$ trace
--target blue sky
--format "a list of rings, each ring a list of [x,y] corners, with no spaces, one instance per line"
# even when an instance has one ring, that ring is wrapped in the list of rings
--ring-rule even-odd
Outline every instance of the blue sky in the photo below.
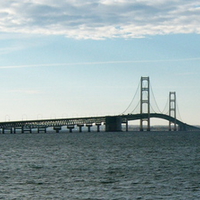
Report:
[[[189,1],[183,0],[170,1],[162,0],[153,1],[143,0],[89,0],[85,1],[77,0],[62,0],[58,2],[54,0],[24,0],[18,1],[9,0],[0,3],[0,77],[1,83],[0,112],[0,121],[12,120],[69,117],[120,114],[127,108],[137,89],[141,76],[149,76],[155,97],[161,111],[165,108],[169,91],[176,91],[179,110],[183,121],[190,124],[200,124],[200,48],[199,44],[200,38],[200,3],[193,0]]]

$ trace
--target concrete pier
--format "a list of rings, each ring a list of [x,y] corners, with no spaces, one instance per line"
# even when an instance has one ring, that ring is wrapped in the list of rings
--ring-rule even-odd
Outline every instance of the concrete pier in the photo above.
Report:
[[[82,132],[82,127],[85,125],[81,124],[76,125],[79,127],[79,132]]]
[[[22,129],[22,133],[29,132],[27,133],[32,133],[32,129],[29,127],[24,127],[23,125]]]
[[[57,132],[55,133],[59,133],[60,130],[62,130],[62,127],[60,126],[54,126],[53,129]]]
[[[126,132],[128,132],[128,121],[124,124],[126,124]]]
[[[100,129],[101,123],[96,123],[97,128],[97,132],[100,132]]]
[[[72,133],[73,128],[74,130],[74,125],[68,125],[67,128],[68,128],[70,133]]]
[[[2,128],[2,134],[6,133],[5,132],[5,131],[9,131],[12,135],[13,132],[12,127],[5,127],[7,128]]]
[[[17,132],[18,129],[22,134],[22,127],[14,127],[13,130],[14,130],[14,134],[18,133]]]
[[[122,131],[121,121],[121,117],[119,116],[107,116],[106,119],[106,132],[118,132]]]
[[[88,132],[92,132],[91,131],[92,124],[87,124],[86,127],[88,127]]]
[[[37,132],[39,133],[43,132],[46,133],[47,131],[46,132],[46,127],[45,126],[43,127],[38,127]]]

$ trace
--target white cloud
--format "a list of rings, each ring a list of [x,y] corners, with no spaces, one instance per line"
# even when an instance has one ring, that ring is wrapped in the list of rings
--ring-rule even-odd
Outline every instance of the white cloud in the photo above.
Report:
[[[18,1],[9,0],[0,2],[0,32],[7,32],[35,34],[42,34],[63,35],[74,38],[81,39],[87,39],[122,38],[127,38],[144,37],[148,35],[182,33],[200,33],[200,3],[195,0],[154,0],[156,1],[148,0],[84,0],[61,0],[57,1],[53,0],[24,0]]]

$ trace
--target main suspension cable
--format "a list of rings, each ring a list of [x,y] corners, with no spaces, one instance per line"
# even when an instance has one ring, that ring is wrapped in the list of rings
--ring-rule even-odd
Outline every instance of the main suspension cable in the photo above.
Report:
[[[180,113],[179,107],[176,99],[176,105],[177,103],[176,107],[177,106],[178,115],[179,115],[181,121],[183,121],[181,116]]]
[[[164,114],[169,114],[168,106],[169,104],[169,99],[167,97],[167,101],[164,108],[162,112]]]
[[[135,108],[133,108],[135,109],[130,112],[132,113],[133,115],[136,109],[137,111],[138,106],[139,107],[140,102],[139,100]]]
[[[121,113],[123,114],[129,109],[133,102],[138,92],[140,85],[140,83],[139,83],[136,91],[130,103],[124,112]],[[136,105],[136,107],[137,107],[137,106]]]
[[[161,113],[161,110],[160,110],[155,98],[155,96],[151,85],[150,83],[150,88],[153,98],[154,101],[157,108],[160,113]],[[155,113],[155,110],[153,108],[152,106],[152,108],[154,111]]]
[[[156,112],[153,108],[151,104],[150,107],[151,109],[155,114]]]

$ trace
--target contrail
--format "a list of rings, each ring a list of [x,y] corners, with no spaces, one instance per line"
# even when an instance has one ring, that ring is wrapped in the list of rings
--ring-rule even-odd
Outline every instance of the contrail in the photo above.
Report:
[[[42,64],[24,65],[18,65],[4,66],[0,66],[0,69],[20,68],[25,68],[40,67],[44,67],[61,66],[70,66],[87,65],[93,65],[108,64],[112,64],[135,63],[145,63],[162,62],[176,62],[187,61],[191,61],[200,60],[200,58],[183,58],[185,59],[180,59],[158,60],[140,60],[122,61],[111,61],[89,62],[71,63],[56,63]]]

